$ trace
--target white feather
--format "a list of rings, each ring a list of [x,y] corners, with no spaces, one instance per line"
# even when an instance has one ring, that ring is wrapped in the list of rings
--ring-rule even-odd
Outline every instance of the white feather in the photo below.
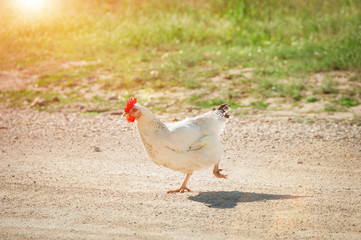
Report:
[[[218,111],[208,112],[202,115],[192,118],[188,118],[180,122],[164,124],[158,120],[147,108],[140,106],[135,106],[142,111],[141,117],[137,121],[138,129],[145,148],[151,159],[156,163],[176,171],[187,173],[217,164],[221,159],[223,155],[223,150],[220,137],[220,134],[223,130],[227,119]]]

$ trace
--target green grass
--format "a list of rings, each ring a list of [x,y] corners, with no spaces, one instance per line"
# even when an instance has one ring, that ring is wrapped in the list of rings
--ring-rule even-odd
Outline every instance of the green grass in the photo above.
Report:
[[[76,87],[87,88],[91,84],[85,79],[92,78],[105,90],[128,94],[140,89],[149,88],[159,91],[175,86],[193,90],[213,91],[214,87],[207,81],[213,76],[238,66],[255,68],[253,78],[245,80],[242,76],[233,76],[230,83],[235,92],[244,92],[245,97],[252,94],[261,99],[272,97],[281,97],[297,101],[305,98],[304,91],[309,88],[305,80],[311,73],[338,70],[346,70],[357,72],[352,81],[359,81],[361,65],[361,33],[360,29],[361,15],[361,2],[357,0],[307,0],[303,1],[273,0],[266,1],[254,0],[163,1],[159,0],[135,1],[130,0],[54,1],[45,12],[37,16],[20,12],[12,6],[10,0],[0,2],[0,16],[2,20],[0,31],[0,70],[31,68],[34,73],[39,75],[38,85],[52,91],[54,87],[69,88]],[[324,82],[314,94],[337,94],[337,84],[330,79]],[[190,101],[201,107],[212,107],[221,100],[208,97]],[[98,64],[66,68],[60,66],[70,61],[97,61]],[[233,99],[227,96],[219,98],[235,107],[241,106],[237,98],[244,97],[236,94]]]
[[[354,98],[347,96],[345,97],[340,97],[338,100],[338,101],[342,106],[351,107],[359,105],[360,103],[359,101],[354,99]]]
[[[304,83],[301,81],[294,81],[296,80],[286,82],[282,82],[278,81],[275,79],[265,78],[265,79],[259,82],[259,91],[263,93],[263,95],[273,97],[271,96],[289,97],[295,100],[299,100],[302,99],[301,91],[304,89]]]
[[[0,94],[4,95],[0,98],[0,102],[6,102],[8,98],[13,106],[20,106],[24,104],[26,101],[28,105],[34,101],[36,97],[39,97],[50,102],[51,102],[54,96],[56,96],[56,93],[52,93],[36,92],[32,90],[26,89],[22,91],[5,91]]]
[[[326,107],[325,105],[324,112],[335,112],[339,110],[336,106],[331,105],[327,105]]]
[[[328,80],[323,80],[320,88],[320,92],[324,94],[333,94],[338,93],[337,86],[337,85],[333,79],[331,78],[326,79]]]
[[[225,103],[228,103],[231,108],[236,108],[243,107],[243,105],[239,104],[233,99],[227,99],[217,98],[213,98],[208,101],[204,101],[200,96],[192,96],[194,97],[190,97],[188,100],[189,103],[194,105],[206,108],[210,108],[218,106]]]
[[[306,98],[306,102],[314,102],[318,101],[317,97],[313,96],[310,96]]]
[[[268,106],[269,105],[262,100],[258,100],[260,101],[257,101],[250,103],[250,106],[255,108],[258,109],[264,110],[267,109]]]

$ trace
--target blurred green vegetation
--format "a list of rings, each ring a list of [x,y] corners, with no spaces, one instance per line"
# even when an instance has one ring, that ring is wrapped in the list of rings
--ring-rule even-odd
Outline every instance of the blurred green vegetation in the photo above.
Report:
[[[54,0],[43,13],[33,16],[21,13],[11,5],[11,0],[1,1],[0,15],[3,23],[0,32],[0,70],[7,70],[33,66],[35,72],[40,75],[38,85],[42,87],[61,86],[86,86],[83,78],[96,78],[96,83],[101,85],[106,91],[132,91],[143,88],[164,89],[174,86],[180,86],[189,89],[207,88],[211,91],[218,91],[207,79],[238,66],[255,69],[252,79],[247,79],[240,76],[231,79],[233,90],[240,89],[261,99],[278,96],[298,101],[305,97],[302,91],[311,90],[315,94],[338,94],[333,80],[325,81],[319,89],[308,89],[308,84],[303,79],[315,72],[325,72],[333,70],[348,70],[356,73],[355,81],[360,81],[361,58],[361,0],[228,0],[187,0],[183,1],[173,0],[76,0]],[[208,107],[225,101],[236,107],[240,105],[229,90],[219,98],[198,97],[197,106]],[[98,61],[95,65],[63,69],[55,66],[66,61]],[[261,100],[253,105],[264,110],[268,106]],[[346,107],[359,101],[339,100]],[[48,63],[50,67],[36,72],[36,67]],[[351,97],[361,98],[360,90],[356,90]],[[196,99],[188,99],[192,104]]]

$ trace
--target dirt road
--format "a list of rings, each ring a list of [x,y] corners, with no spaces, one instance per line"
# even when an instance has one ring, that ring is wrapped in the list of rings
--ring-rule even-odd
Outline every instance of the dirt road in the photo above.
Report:
[[[192,192],[180,194],[166,194],[167,190],[179,187],[185,176],[154,164],[147,157],[142,147],[135,125],[126,123],[119,115],[103,114],[99,115],[52,113],[24,110],[1,109],[0,114],[0,239],[188,239],[361,239],[361,127],[341,121],[317,119],[296,120],[286,117],[264,117],[234,118],[230,120],[223,136],[225,147],[225,157],[221,162],[221,167],[229,175],[229,179],[218,179],[213,176],[211,168],[194,173],[188,185]]]

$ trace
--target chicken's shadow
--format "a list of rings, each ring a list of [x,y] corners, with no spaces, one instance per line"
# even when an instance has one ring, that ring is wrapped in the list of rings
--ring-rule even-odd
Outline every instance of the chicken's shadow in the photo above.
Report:
[[[249,192],[229,191],[218,191],[214,192],[202,192],[197,195],[188,197],[190,200],[203,203],[207,205],[208,207],[213,208],[225,209],[228,208],[233,208],[239,203],[243,203],[254,202],[270,200],[293,199],[303,197],[303,196],[279,195],[272,194],[256,193]]]

